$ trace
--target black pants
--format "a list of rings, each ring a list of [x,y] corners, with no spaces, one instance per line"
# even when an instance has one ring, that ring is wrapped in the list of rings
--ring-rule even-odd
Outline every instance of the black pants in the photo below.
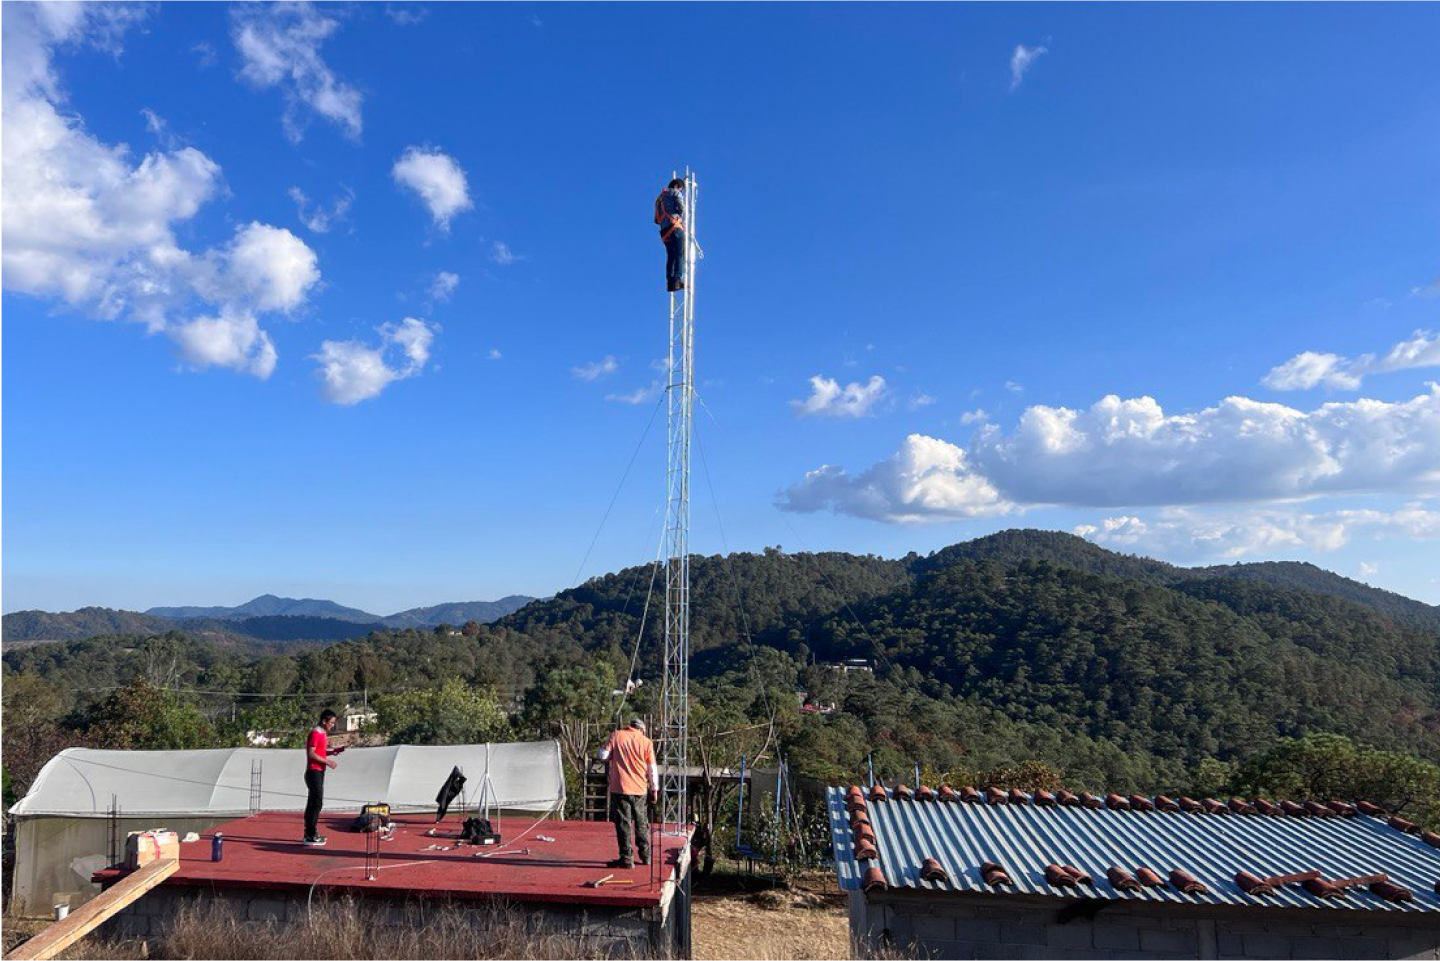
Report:
[[[627,862],[632,861],[632,845],[638,853],[640,860],[648,862],[650,857],[650,832],[646,806],[647,796],[612,793],[610,797],[611,807],[611,818],[615,825],[620,860]]]
[[[312,839],[318,837],[318,819],[323,806],[325,770],[314,770],[307,768],[304,778],[308,793],[308,798],[304,816],[304,839]]]
[[[685,231],[678,227],[670,233],[669,238],[664,240],[666,255],[666,283],[668,291],[675,291],[684,286],[686,265],[685,256]]]

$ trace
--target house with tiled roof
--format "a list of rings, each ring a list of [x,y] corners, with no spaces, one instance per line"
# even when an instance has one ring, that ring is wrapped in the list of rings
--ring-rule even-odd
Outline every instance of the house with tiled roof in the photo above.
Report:
[[[849,894],[852,935],[864,951],[936,958],[1440,958],[1440,837],[1366,802],[1174,798],[972,788],[910,787],[830,788],[826,803],[840,887]]]

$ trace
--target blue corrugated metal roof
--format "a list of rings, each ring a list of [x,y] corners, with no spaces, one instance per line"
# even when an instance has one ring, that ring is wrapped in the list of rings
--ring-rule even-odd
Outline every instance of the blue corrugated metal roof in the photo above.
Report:
[[[859,890],[867,867],[879,866],[890,888],[1001,894],[1020,893],[1062,897],[1270,907],[1326,908],[1410,912],[1440,912],[1435,885],[1440,879],[1440,851],[1374,817],[1284,817],[1006,805],[893,800],[869,803],[867,813],[877,839],[878,861],[856,862],[844,789],[831,788],[827,798],[835,861],[842,889]],[[1414,901],[1391,903],[1358,886],[1346,898],[1322,899],[1291,883],[1268,896],[1249,896],[1235,884],[1235,874],[1244,870],[1263,878],[1311,870],[1330,880],[1380,873],[1413,892]],[[1173,868],[1188,871],[1209,888],[1206,895],[1184,895],[1170,886],[1129,891],[1116,890],[1105,877],[1111,865],[1131,871],[1147,866],[1166,879]],[[1049,864],[1070,864],[1090,874],[1096,883],[1062,890],[1045,883],[1044,867]],[[1000,863],[1016,883],[996,889],[983,883],[979,868],[986,860]],[[923,860],[932,857],[939,861],[950,880],[930,882],[919,877]]]

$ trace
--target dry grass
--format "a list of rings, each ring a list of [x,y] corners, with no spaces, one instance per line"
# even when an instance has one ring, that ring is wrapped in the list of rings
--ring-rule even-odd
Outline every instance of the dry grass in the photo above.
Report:
[[[142,959],[209,959],[215,961],[269,961],[273,959],[432,959],[436,958],[525,959],[595,958],[604,956],[572,936],[529,933],[522,909],[498,908],[479,925],[454,912],[438,912],[421,927],[378,924],[352,901],[340,900],[316,906],[313,923],[286,928],[238,922],[227,912],[199,906],[182,910],[165,939],[108,939],[93,935],[59,956],[63,959],[95,959],[99,961],[138,961]],[[838,894],[778,888],[747,894],[697,897],[692,912],[693,952],[697,961],[724,959],[767,961],[852,958],[844,900]],[[42,930],[48,922],[4,919],[4,951]]]
[[[852,957],[847,913],[843,899],[839,895],[778,888],[742,897],[700,897],[695,900],[692,915],[692,940],[694,957],[699,961],[734,959],[738,961],[780,961],[784,959],[840,959]]]

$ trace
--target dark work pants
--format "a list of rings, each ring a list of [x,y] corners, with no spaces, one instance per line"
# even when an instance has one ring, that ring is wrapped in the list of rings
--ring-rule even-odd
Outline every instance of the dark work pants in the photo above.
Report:
[[[309,840],[318,836],[318,819],[323,805],[325,770],[314,770],[307,768],[304,779],[308,794],[308,798],[304,816],[304,837]]]
[[[677,227],[664,242],[666,254],[666,280],[667,290],[673,291],[684,285],[685,277],[685,231]]]
[[[641,860],[648,861],[650,856],[650,832],[646,806],[647,796],[611,793],[611,818],[615,825],[620,860],[632,861],[632,845]]]

